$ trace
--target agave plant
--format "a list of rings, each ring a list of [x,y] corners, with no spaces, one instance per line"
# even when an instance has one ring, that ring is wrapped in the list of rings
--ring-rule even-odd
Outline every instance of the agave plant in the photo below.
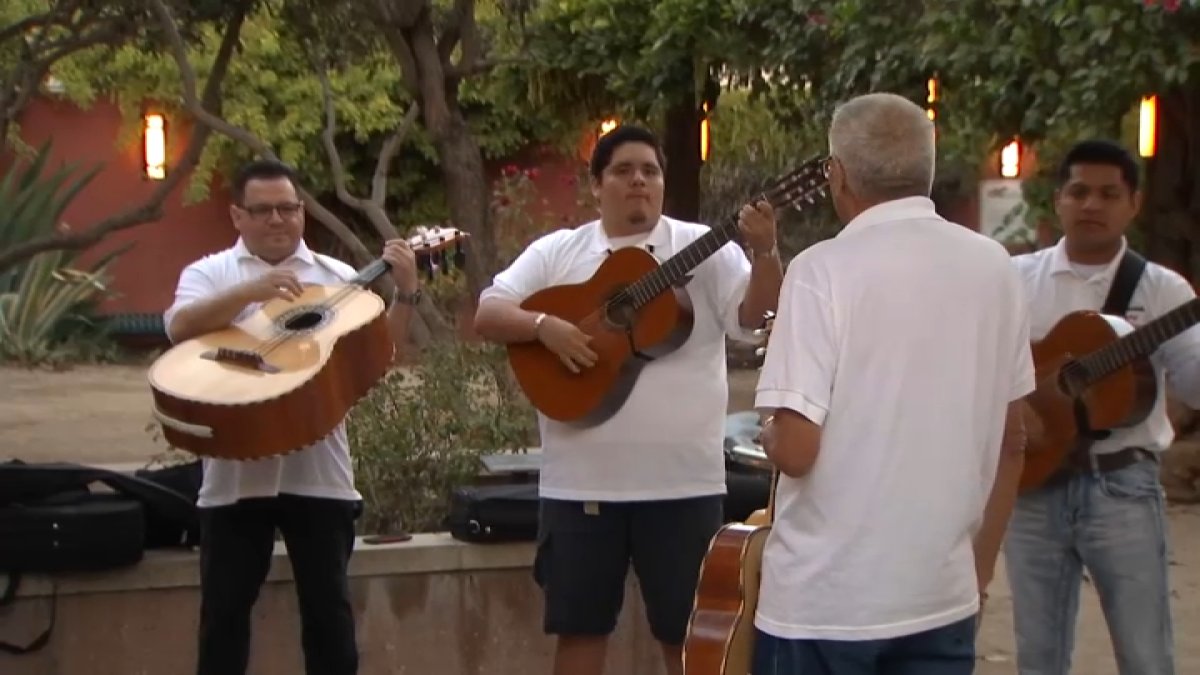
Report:
[[[30,365],[60,360],[66,351],[58,337],[57,329],[85,304],[106,290],[104,273],[109,263],[120,251],[105,257],[88,271],[73,268],[74,253],[51,249],[0,273],[0,358]],[[38,149],[28,166],[13,166],[0,180],[0,249],[50,234],[60,225],[65,211],[71,202],[96,174],[96,169],[80,174],[75,167],[65,166],[43,175],[50,157],[50,143]]]

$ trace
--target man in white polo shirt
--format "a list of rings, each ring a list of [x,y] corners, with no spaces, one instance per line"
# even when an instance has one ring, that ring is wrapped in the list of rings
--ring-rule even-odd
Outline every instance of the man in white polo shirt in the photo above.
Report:
[[[1174,673],[1173,637],[1168,570],[1168,539],[1159,458],[1174,437],[1163,397],[1166,383],[1189,406],[1200,409],[1200,328],[1191,328],[1163,344],[1150,360],[1158,371],[1158,399],[1148,418],[1138,425],[1114,431],[1077,454],[1049,482],[1020,496],[1005,544],[1006,567],[1013,593],[1018,672],[1024,675],[1065,675],[1069,672],[1083,571],[1086,567],[1102,604],[1120,674],[1125,675],[1169,675]],[[1128,301],[1105,308],[1138,327],[1195,298],[1191,285],[1176,272],[1142,259],[1129,249],[1124,236],[1141,203],[1138,163],[1125,148],[1105,140],[1086,140],[1072,147],[1059,165],[1055,207],[1064,235],[1055,247],[1013,258],[1031,305],[1031,335],[1039,340],[1070,311],[1102,310],[1126,263],[1145,263],[1138,276],[1130,276]]]
[[[727,244],[695,268],[686,286],[694,311],[694,330],[680,349],[647,364],[622,409],[602,425],[580,430],[539,415],[544,457],[540,480],[541,520],[535,575],[546,593],[545,631],[559,636],[554,669],[555,675],[600,675],[604,670],[608,634],[613,630],[622,604],[626,574],[631,562],[640,583],[653,635],[662,643],[669,675],[682,672],[682,647],[701,563],[711,538],[721,524],[725,477],[722,443],[727,400],[725,336],[746,339],[776,304],[782,272],[775,241],[775,223],[762,204],[742,208],[741,228],[753,261],[734,243]],[[531,294],[546,287],[583,282],[592,276],[611,250],[640,245],[662,262],[705,233],[710,228],[662,216],[664,160],[656,137],[644,129],[623,125],[599,139],[591,160],[592,190],[599,202],[600,218],[573,229],[557,230],[533,242],[482,294],[475,325],[481,336],[499,343],[539,340],[571,369],[586,368],[596,363],[586,335],[568,321],[524,310],[518,305]]]
[[[764,447],[781,474],[777,489],[776,516],[765,548],[756,625],[755,675],[969,674],[974,668],[974,634],[980,596],[1015,496],[1015,476],[996,482],[1003,450],[1014,456],[1022,451],[1020,399],[1035,388],[1024,296],[1002,245],[937,215],[929,196],[935,168],[934,127],[920,107],[897,95],[878,93],[855,98],[835,110],[829,133],[831,197],[845,227],[836,237],[810,247],[790,262],[781,292],[780,305],[758,387],[756,407],[774,416],[764,427]]]
[[[244,675],[249,657],[251,610],[268,572],[277,529],[282,533],[294,573],[303,631],[302,641],[307,675],[351,675],[357,672],[358,662],[354,620],[346,574],[355,539],[354,523],[362,504],[355,485],[344,423],[318,443],[286,456],[244,462],[203,458],[203,480],[198,500],[201,522],[201,605],[197,675]],[[302,292],[302,284],[339,284],[354,278],[356,271],[344,263],[310,250],[303,240],[305,217],[292,168],[274,161],[255,161],[243,168],[233,180],[231,218],[240,236],[233,247],[204,257],[183,269],[173,303],[163,316],[169,338],[176,343],[226,327],[254,311],[262,303],[275,298],[290,299]],[[387,316],[395,342],[404,343],[412,309],[420,294],[414,254],[403,239],[386,242],[382,256],[390,264],[397,295]]]

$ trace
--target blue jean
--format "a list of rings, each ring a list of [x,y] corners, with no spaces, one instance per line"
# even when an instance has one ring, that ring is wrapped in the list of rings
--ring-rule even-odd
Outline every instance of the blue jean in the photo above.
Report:
[[[1066,675],[1070,669],[1082,573],[1086,566],[1099,596],[1121,675],[1170,675],[1174,673],[1172,624],[1169,599],[1167,534],[1158,461],[1143,460],[1109,473],[1084,473],[1020,496],[1005,541],[1006,566],[1013,597],[1018,667],[1020,675]]]
[[[912,635],[889,639],[853,641],[819,640],[792,640],[775,637],[758,630],[751,675],[972,675],[975,663],[974,645],[977,617],[973,616],[952,624]]]

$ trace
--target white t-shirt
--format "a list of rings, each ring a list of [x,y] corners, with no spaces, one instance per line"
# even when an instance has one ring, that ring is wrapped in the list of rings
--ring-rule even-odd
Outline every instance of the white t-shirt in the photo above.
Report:
[[[360,501],[361,495],[355,488],[344,421],[326,438],[304,449],[282,456],[250,461],[203,458],[203,482],[199,493],[198,506],[205,507],[228,505],[245,498],[278,496],[284,494]],[[169,328],[176,313],[189,303],[210,297],[237,284],[262,275],[273,269],[288,269],[295,272],[300,282],[327,285],[347,282],[356,275],[356,270],[337,260],[311,251],[302,241],[295,254],[274,267],[250,253],[240,238],[233,247],[207,256],[190,264],[182,271],[173,304],[164,314],[164,324]],[[241,320],[257,309],[259,303],[252,303],[234,319]]]
[[[966,618],[979,610],[973,545],[996,472],[1008,404],[1035,389],[1025,299],[1005,249],[996,242],[938,216],[928,198],[908,198],[875,206],[856,217],[838,236],[807,249],[789,264],[755,403],[761,411],[791,408],[822,427],[819,453],[811,473],[797,479],[781,476],[776,494],[776,518],[766,544],[756,627],[785,639],[869,640],[914,634]]]
[[[1078,310],[1099,311],[1103,306],[1126,248],[1124,242],[1119,253],[1107,264],[1097,266],[1072,263],[1067,257],[1062,240],[1056,246],[1013,258],[1013,263],[1023,282],[1031,310],[1031,338],[1039,341],[1068,313]],[[1089,450],[1096,454],[1115,452],[1127,447],[1140,447],[1153,451],[1162,451],[1169,447],[1174,438],[1174,431],[1167,414],[1164,392],[1169,381],[1171,391],[1193,409],[1200,408],[1200,327],[1192,327],[1163,344],[1152,356],[1151,361],[1157,371],[1159,396],[1146,421],[1132,427],[1114,430],[1109,437],[1095,442]],[[1124,328],[1138,327],[1197,297],[1191,286],[1180,274],[1160,265],[1148,261],[1123,318],[1129,325]]]
[[[546,498],[592,501],[625,501],[684,498],[725,493],[723,430],[728,396],[725,335],[749,341],[752,333],[739,325],[738,312],[749,280],[750,264],[743,250],[730,242],[696,267],[686,288],[693,304],[694,324],[690,337],[677,351],[646,364],[622,409],[604,423],[584,430],[539,415],[543,461],[540,478],[540,494]],[[481,299],[500,298],[519,303],[537,291],[550,286],[586,282],[605,260],[609,250],[633,242],[663,261],[710,230],[707,226],[664,217],[647,236],[609,240],[599,221],[550,233],[533,242],[481,295]]]

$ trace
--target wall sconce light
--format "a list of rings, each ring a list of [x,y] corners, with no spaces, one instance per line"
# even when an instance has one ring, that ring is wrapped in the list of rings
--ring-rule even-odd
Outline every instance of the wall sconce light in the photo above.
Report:
[[[166,175],[166,154],[165,121],[163,114],[149,113],[144,116],[144,126],[143,133],[144,149],[145,173],[148,178],[154,180],[163,180]]]
[[[610,118],[603,121],[600,125],[600,137],[614,130],[619,124],[615,118]]]
[[[1157,135],[1157,95],[1152,95],[1141,98],[1139,121],[1139,156],[1147,158],[1156,155]]]
[[[932,121],[936,119],[936,113],[934,105],[939,99],[939,93],[938,80],[932,77],[927,80],[927,106],[926,110],[928,119]]]
[[[700,122],[700,158],[702,163],[707,161],[710,149],[710,135],[708,115],[709,107],[708,103],[704,102],[702,106],[703,111],[703,115]]]
[[[1002,148],[1000,155],[1000,172],[1003,177],[1008,178],[1015,178],[1019,176],[1020,172],[1020,168],[1021,148],[1019,140],[1014,139]]]

